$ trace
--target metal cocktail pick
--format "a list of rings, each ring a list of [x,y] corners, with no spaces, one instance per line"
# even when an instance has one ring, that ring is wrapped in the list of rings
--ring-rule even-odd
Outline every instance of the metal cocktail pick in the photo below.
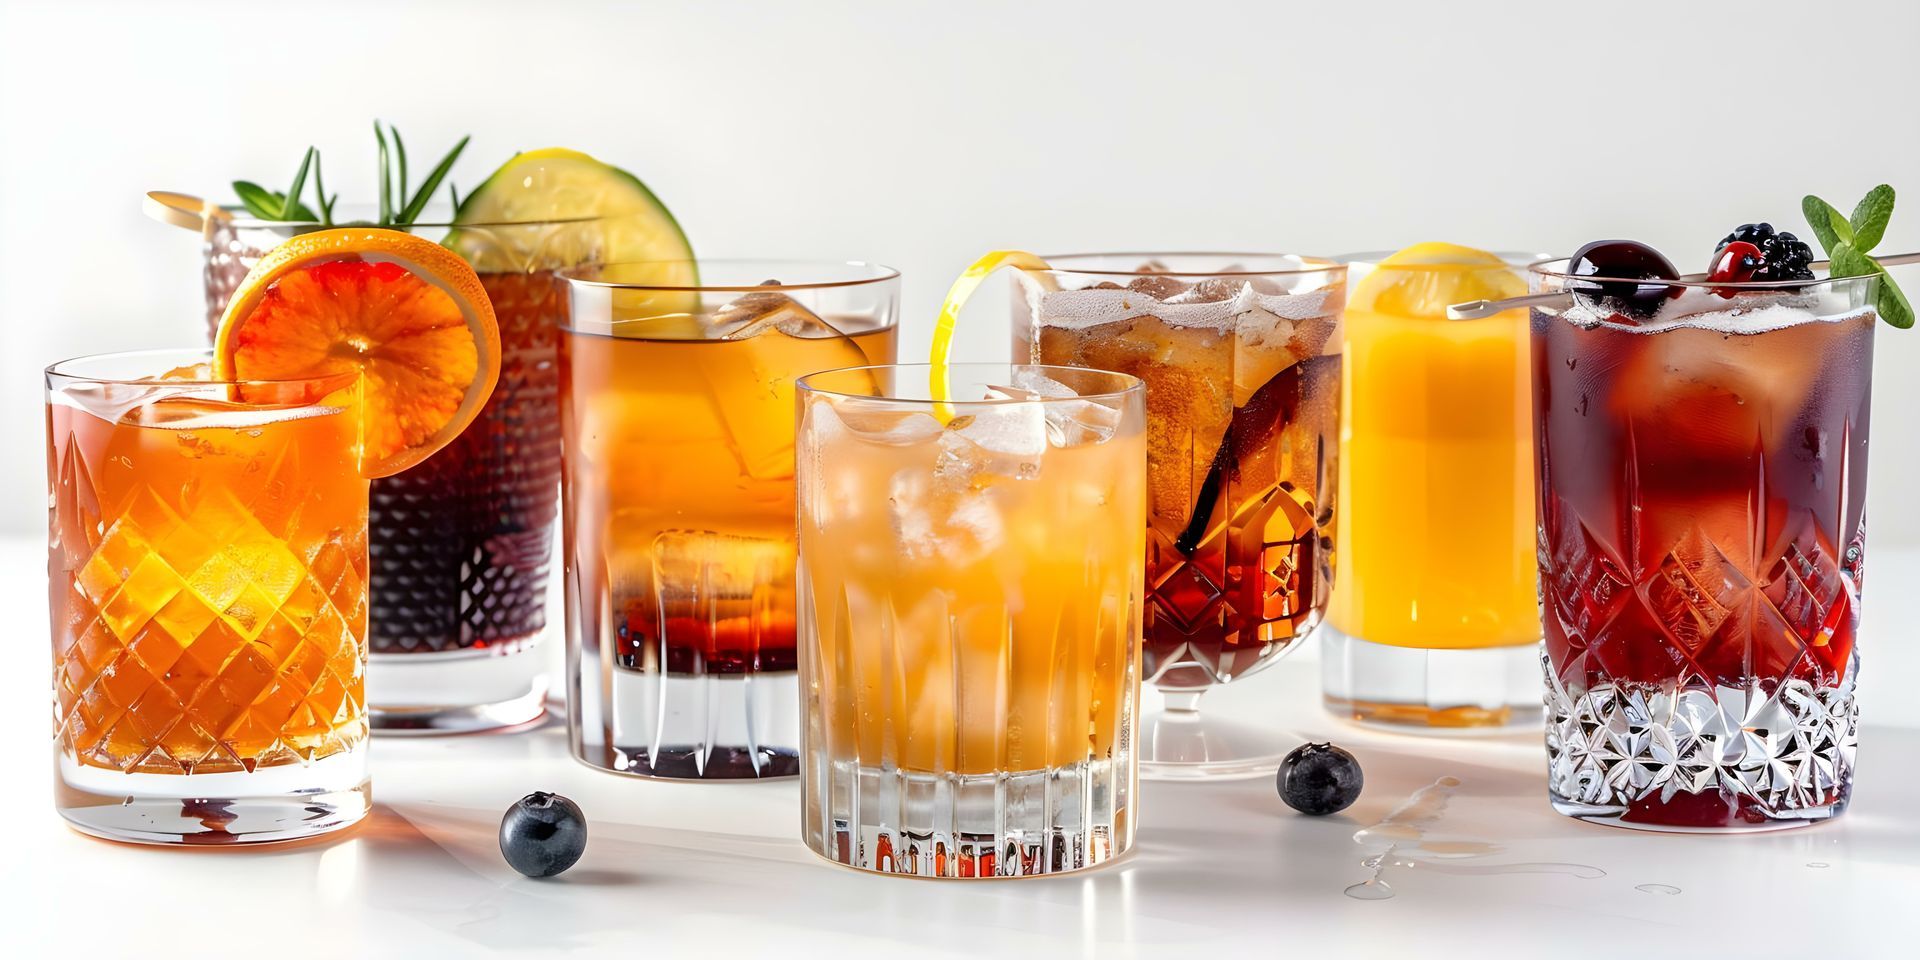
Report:
[[[1572,302],[1572,291],[1563,290],[1547,293],[1539,293],[1497,300],[1477,300],[1449,306],[1446,310],[1447,320],[1468,320],[1489,317],[1506,310],[1539,306],[1566,306]],[[1920,263],[1920,251],[1873,258],[1882,266],[1894,266]],[[1682,275],[1678,280],[1686,282],[1704,282],[1708,276],[1703,273]],[[1820,260],[1809,263],[1811,270],[1830,266],[1830,261]]]

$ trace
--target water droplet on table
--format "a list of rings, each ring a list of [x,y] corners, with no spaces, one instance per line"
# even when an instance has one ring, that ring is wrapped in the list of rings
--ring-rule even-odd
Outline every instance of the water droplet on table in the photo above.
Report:
[[[1636,890],[1646,893],[1672,896],[1679,894],[1683,891],[1679,887],[1665,884],[1647,883],[1634,886]]]
[[[1831,865],[1827,862],[1815,861],[1806,863],[1807,867],[1815,869],[1825,869]]]
[[[1395,894],[1391,886],[1379,878],[1375,877],[1349,886],[1344,891],[1345,895],[1351,898],[1362,900],[1383,900],[1393,898]]]

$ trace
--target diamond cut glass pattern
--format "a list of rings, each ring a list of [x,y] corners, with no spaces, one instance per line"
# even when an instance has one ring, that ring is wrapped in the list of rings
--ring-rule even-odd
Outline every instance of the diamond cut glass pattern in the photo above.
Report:
[[[71,361],[48,372],[49,553],[56,806],[78,830],[115,839],[159,843],[248,843],[306,837],[352,824],[367,812],[364,742],[369,730],[365,696],[367,604],[366,482],[356,470],[356,422],[341,407],[259,405],[237,400],[251,387],[195,380],[191,363],[157,379],[93,381],[61,371],[174,366],[140,354]],[[300,392],[328,393],[338,386],[298,385]]]
[[[405,472],[372,481],[369,510],[369,649],[376,658],[411,657],[399,666],[375,670],[371,722],[379,729],[397,732],[463,732],[513,726],[543,716],[546,680],[537,646],[546,629],[546,595],[559,509],[560,457],[558,337],[568,304],[557,271],[599,260],[607,221],[587,218],[568,221],[458,226],[416,224],[408,229],[446,241],[474,264],[498,320],[501,342],[500,379],[476,418],[450,444]],[[204,282],[210,333],[250,267],[286,238],[320,226],[218,218],[210,222],[204,248]]]
[[[313,529],[298,506],[283,510],[284,492],[310,488],[297,447],[290,446],[265,469],[249,503],[228,487],[190,484],[172,504],[135,479],[124,488],[125,504],[107,503],[118,515],[92,545],[55,542],[60,563],[79,563],[65,590],[65,627],[72,640],[56,652],[54,679],[60,747],[87,765],[132,772],[166,773],[229,772],[318,759],[354,748],[367,732],[361,696],[366,616],[365,543],[358,528]],[[69,437],[56,493],[55,514],[98,496],[88,479],[95,474],[77,431]],[[285,514],[271,531],[259,517]]]

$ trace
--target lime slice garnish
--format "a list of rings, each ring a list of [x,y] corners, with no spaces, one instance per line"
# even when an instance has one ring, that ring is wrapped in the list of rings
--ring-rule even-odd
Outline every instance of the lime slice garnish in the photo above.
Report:
[[[455,229],[444,241],[481,272],[518,272],[569,267],[591,262],[671,261],[646,281],[685,287],[698,284],[690,245],[676,220],[639,178],[581,152],[560,148],[549,148],[516,154],[462,201],[454,219],[457,225],[538,223],[552,225],[538,229]],[[586,221],[575,226],[564,223],[573,219]]]
[[[997,250],[985,254],[964,270],[950,287],[936,320],[930,352],[930,396],[936,402],[935,415],[943,424],[952,418],[949,356],[957,318],[967,301],[987,277],[1002,266],[1011,266],[1024,271],[1046,271],[1052,269],[1045,260],[1031,253],[1014,250]]]

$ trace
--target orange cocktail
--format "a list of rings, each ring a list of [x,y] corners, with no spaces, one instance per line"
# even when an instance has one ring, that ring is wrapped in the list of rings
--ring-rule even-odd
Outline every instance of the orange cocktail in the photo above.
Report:
[[[1532,257],[1499,255],[1450,244],[1425,242],[1386,257],[1356,258],[1350,265],[1351,288],[1346,307],[1338,490],[1344,518],[1335,537],[1340,570],[1328,608],[1329,640],[1323,650],[1326,702],[1338,714],[1369,722],[1426,727],[1498,727],[1538,715],[1538,687],[1533,675],[1540,629],[1537,605],[1526,312],[1514,309],[1475,320],[1447,320],[1446,306],[1464,301],[1518,296],[1526,291],[1519,270]]]
[[[57,809],[78,830],[111,839],[155,843],[237,844],[296,839],[349,826],[369,810],[367,770],[368,481],[418,463],[455,437],[484,404],[499,369],[499,337],[485,294],[473,270],[437,244],[392,231],[342,228],[291,240],[250,270],[223,318],[213,351],[117,354],[66,361],[48,368],[49,563]]]
[[[292,833],[357,819],[366,809],[364,676],[367,614],[367,483],[355,464],[356,421],[342,405],[292,399],[307,392],[325,396],[351,380],[307,380],[281,401],[239,402],[198,363],[166,377],[140,378],[136,367],[152,355],[120,355],[59,364],[48,371],[49,480],[52,497],[50,551],[57,751],[62,772],[61,809],[79,822],[174,781],[203,797],[306,791],[310,800],[289,800],[283,814],[318,821],[298,826],[291,819],[272,832]],[[176,818],[249,821],[247,803],[184,813],[177,799],[169,804]],[[129,816],[81,828],[112,835],[143,829]],[[227,838],[260,831],[258,822],[227,822]]]

